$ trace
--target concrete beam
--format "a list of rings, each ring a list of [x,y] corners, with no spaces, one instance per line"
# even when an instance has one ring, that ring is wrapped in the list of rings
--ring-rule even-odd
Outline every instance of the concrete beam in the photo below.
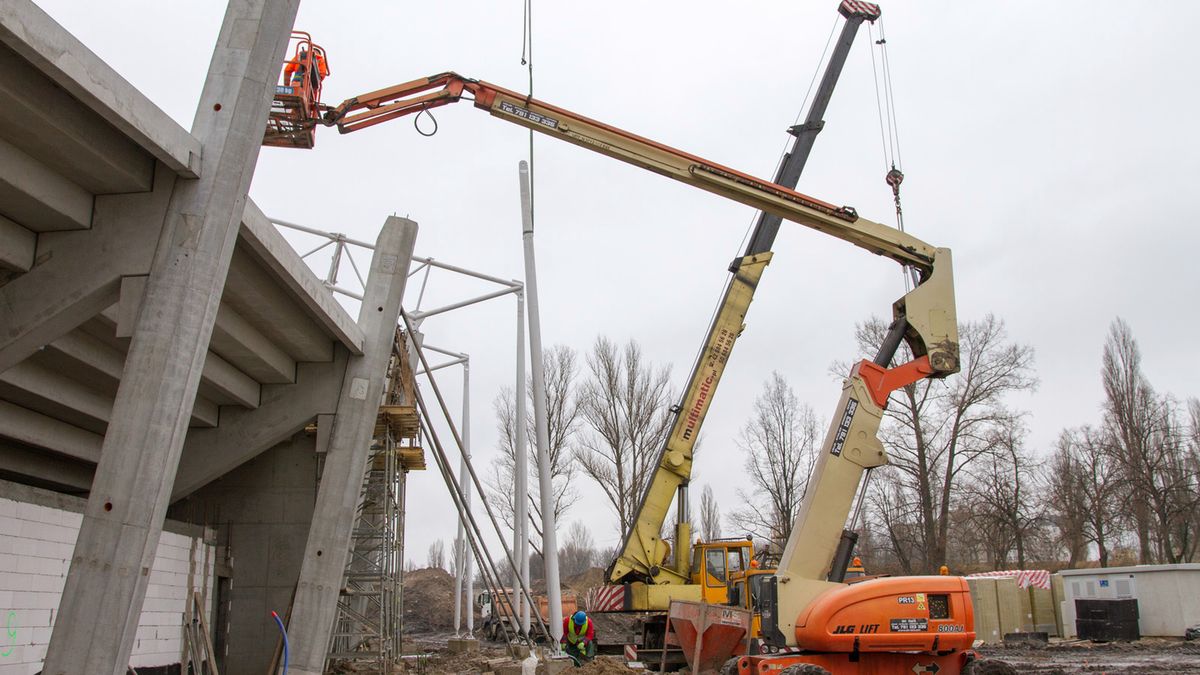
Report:
[[[296,376],[296,362],[276,344],[264,335],[227,304],[222,304],[219,308],[209,348],[214,352],[259,382],[265,384],[292,383]]]
[[[338,597],[349,548],[385,376],[417,232],[416,222],[389,216],[379,236],[358,319],[365,336],[363,356],[351,358],[342,387],[307,542],[289,626],[290,641],[293,646],[291,670],[299,675],[322,675],[337,609]]]
[[[0,439],[0,474],[21,479],[22,482],[31,482],[62,492],[86,493],[90,489],[94,469],[88,464],[59,456],[29,449],[16,444],[6,443]]]
[[[354,355],[362,354],[363,332],[329,290],[316,276],[253,201],[247,200],[240,237],[242,242],[273,274],[277,280],[297,298],[305,310],[314,318],[336,339]]]
[[[277,75],[297,10],[298,0],[230,0],[198,105],[192,131],[204,147],[205,169],[198,180],[179,183],[171,196],[126,364],[61,598],[43,669],[54,674],[125,675],[188,426],[187,412],[192,409],[261,142]]]
[[[26,445],[42,448],[94,464],[99,461],[103,436],[68,424],[6,401],[0,401],[0,435],[20,442]]]
[[[111,397],[86,387],[58,370],[49,368],[32,360],[25,360],[0,374],[0,384],[5,398],[91,431],[102,433],[108,424],[112,413],[113,401]]]
[[[210,350],[206,356],[199,389],[200,397],[218,405],[238,405],[248,408],[258,407],[260,395],[260,384],[251,377]],[[124,367],[125,354],[102,340],[82,330],[77,330],[52,343],[51,347],[78,361],[84,367],[100,370],[112,379],[114,391]],[[122,281],[122,301],[100,313],[96,320],[102,325],[111,326],[117,337],[130,337],[129,333],[122,336],[121,324],[127,321],[131,324],[136,323],[141,297],[127,298],[124,291],[132,285],[144,285],[145,277],[124,277]],[[126,302],[133,303],[133,308],[125,306]]]
[[[221,305],[234,309],[296,361],[329,361],[332,357],[332,338],[302,308],[293,295],[285,290],[256,256],[238,246],[233,256]]]
[[[14,145],[93,194],[147,191],[152,185],[154,158],[90,110],[82,105],[9,48],[0,44],[0,96],[6,103],[0,107],[0,132]]]
[[[199,390],[200,395],[222,404],[234,404],[251,409],[258,407],[261,395],[261,388],[259,383],[217,355],[209,351],[206,357]]]
[[[189,427],[213,428],[217,427],[219,422],[219,408],[217,404],[197,394],[193,405],[189,422]]]
[[[5,216],[36,232],[89,228],[92,219],[93,195],[87,191],[7,141],[0,139],[0,202]]]
[[[37,263],[29,271],[0,287],[0,313],[5,319],[0,325],[0,373],[81,324],[116,302],[122,275],[148,274],[168,201],[174,186],[175,176],[161,167],[156,173],[153,192],[97,197],[91,230],[44,233],[38,236]],[[12,5],[0,5],[0,16]]]
[[[20,272],[28,271],[33,265],[36,246],[36,234],[22,226],[3,216],[0,216],[0,269],[5,269]]]
[[[298,432],[320,414],[329,414],[335,410],[346,367],[347,351],[338,347],[334,361],[298,364],[296,384],[266,385],[262,387],[261,404],[254,410],[227,408],[222,411],[221,424],[213,429],[192,429],[187,436],[171,498],[172,503],[182,499]]]
[[[195,179],[201,172],[202,144],[91,51],[29,0],[7,0],[0,4],[0,41],[24,58],[58,85],[179,175]]]
[[[51,351],[58,353],[70,360],[65,369],[85,382],[101,380],[114,391],[124,369],[125,354],[99,339],[81,330],[76,330],[57,339],[48,346]],[[80,371],[91,371],[92,375],[84,374]]]

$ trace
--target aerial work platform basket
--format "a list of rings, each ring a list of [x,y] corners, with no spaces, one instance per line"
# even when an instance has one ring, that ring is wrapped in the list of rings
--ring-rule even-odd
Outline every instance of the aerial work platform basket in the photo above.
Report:
[[[328,63],[324,48],[313,43],[310,34],[294,30],[289,41],[289,59],[285,62],[281,84],[276,85],[263,142],[265,146],[311,149],[315,140],[315,129],[323,112],[323,107],[320,101],[323,79],[329,74]]]

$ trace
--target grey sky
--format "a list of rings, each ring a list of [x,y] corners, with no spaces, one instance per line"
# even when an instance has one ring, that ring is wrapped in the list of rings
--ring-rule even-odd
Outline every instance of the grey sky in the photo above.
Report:
[[[1180,2],[891,2],[884,5],[906,179],[903,193],[908,231],[933,244],[954,248],[958,308],[963,321],[993,312],[1007,321],[1010,337],[1035,347],[1040,390],[1012,404],[1030,410],[1031,447],[1045,452],[1061,429],[1098,419],[1100,353],[1108,324],[1118,314],[1128,320],[1143,349],[1147,374],[1156,387],[1182,397],[1198,395],[1192,348],[1200,331],[1198,312],[1200,230],[1193,204],[1200,164],[1193,34],[1200,3]],[[836,2],[534,2],[535,95],[540,99],[769,179],[836,17]],[[565,144],[536,139],[538,249],[545,340],[585,351],[598,333],[640,340],[652,360],[673,364],[673,382],[680,388],[753,212],[749,209]],[[369,240],[393,211],[420,222],[418,253],[506,278],[521,277],[517,168],[527,149],[527,133],[463,104],[437,111],[440,133],[423,139],[406,119],[348,136],[322,129],[314,152],[264,149],[251,194],[268,215]],[[886,314],[904,289],[897,265],[822,235],[786,223],[707,423],[695,486],[712,483],[724,512],[731,509],[742,459],[731,443],[769,371],[779,370],[824,420],[840,392],[828,365],[854,357],[853,325],[871,314]],[[331,53],[326,102],[449,69],[524,92],[527,78],[522,66],[520,1],[340,2],[306,0],[297,23]],[[38,0],[48,12],[182,124],[189,127],[224,6],[218,0],[125,0],[96,3]],[[799,190],[892,223],[865,30],[855,45]],[[496,446],[491,400],[512,378],[514,301],[498,300],[426,323],[429,341],[472,354],[475,456],[484,469]],[[422,563],[430,540],[453,537],[453,512],[433,472],[410,480],[409,556]],[[598,543],[611,546],[618,538],[612,513],[591,488],[568,515],[595,524]],[[444,277],[431,283],[426,307],[485,290]],[[441,375],[457,413],[459,372]]]

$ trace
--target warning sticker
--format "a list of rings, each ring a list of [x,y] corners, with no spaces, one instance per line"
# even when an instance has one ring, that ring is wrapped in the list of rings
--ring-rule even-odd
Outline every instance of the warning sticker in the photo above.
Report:
[[[928,623],[926,619],[922,618],[900,618],[900,619],[890,619],[890,626],[891,632],[907,633],[910,632],[925,632],[928,628]]]

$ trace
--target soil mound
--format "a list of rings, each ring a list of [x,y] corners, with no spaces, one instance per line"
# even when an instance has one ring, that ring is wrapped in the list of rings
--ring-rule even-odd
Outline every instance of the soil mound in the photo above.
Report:
[[[603,585],[605,582],[603,569],[599,567],[593,567],[581,573],[568,577],[564,581],[564,585],[573,590],[582,597],[593,587]]]
[[[407,572],[404,577],[403,616],[405,633],[440,631],[453,628],[453,600],[454,578],[442,568],[426,568]]]

